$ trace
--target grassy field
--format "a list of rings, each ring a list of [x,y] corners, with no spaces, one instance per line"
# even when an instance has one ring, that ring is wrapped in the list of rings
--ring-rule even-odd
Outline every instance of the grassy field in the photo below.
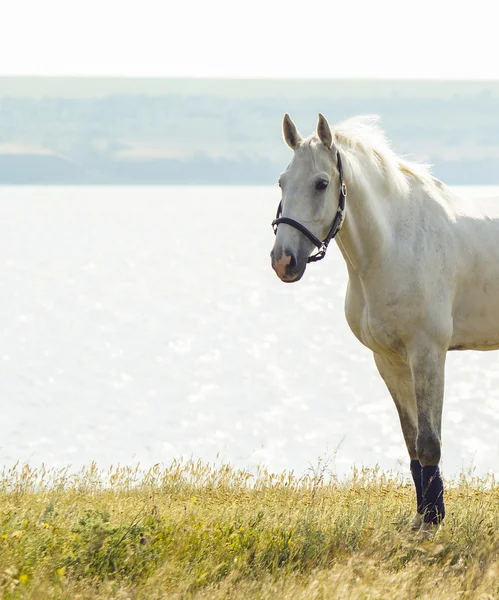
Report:
[[[161,599],[378,599],[401,598],[453,599],[462,598],[485,599],[499,598],[499,487],[492,478],[481,480],[468,476],[447,484],[447,521],[431,540],[406,530],[414,505],[412,486],[400,478],[375,471],[353,471],[350,479],[337,481],[320,462],[306,477],[298,478],[291,473],[273,474],[263,471],[252,474],[225,466],[180,461],[166,468],[156,467],[147,472],[120,467],[103,472],[92,466],[79,472],[34,470],[19,466],[4,472],[0,479],[0,598]]]

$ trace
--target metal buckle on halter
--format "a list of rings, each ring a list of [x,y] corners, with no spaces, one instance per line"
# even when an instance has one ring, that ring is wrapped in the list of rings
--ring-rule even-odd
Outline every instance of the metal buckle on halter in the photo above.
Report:
[[[341,191],[342,195],[346,198],[347,194],[347,188],[345,183],[343,182],[341,185]]]
[[[309,257],[307,261],[308,263],[312,262],[316,262],[323,259],[325,257],[327,249],[327,243],[323,242],[317,252]]]

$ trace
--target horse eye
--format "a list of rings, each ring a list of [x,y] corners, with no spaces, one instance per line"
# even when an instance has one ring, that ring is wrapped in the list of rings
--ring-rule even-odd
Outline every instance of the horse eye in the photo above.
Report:
[[[282,187],[281,182],[279,179],[277,183],[279,187]]]
[[[316,190],[322,191],[326,189],[328,185],[329,182],[327,180],[323,179],[317,181],[315,186]]]

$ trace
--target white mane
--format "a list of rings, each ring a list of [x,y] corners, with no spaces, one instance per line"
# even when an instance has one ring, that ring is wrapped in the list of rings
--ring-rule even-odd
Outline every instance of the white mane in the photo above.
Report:
[[[381,176],[390,190],[406,195],[410,190],[410,178],[414,178],[425,184],[430,184],[433,180],[429,166],[415,162],[407,160],[395,153],[379,124],[380,118],[376,115],[354,117],[344,121],[335,126],[332,131],[334,141],[352,171],[352,176],[357,177],[361,175],[368,178],[371,174],[365,172],[366,164],[365,160],[360,164],[358,155],[360,151],[368,160],[367,164],[371,167],[373,176]]]

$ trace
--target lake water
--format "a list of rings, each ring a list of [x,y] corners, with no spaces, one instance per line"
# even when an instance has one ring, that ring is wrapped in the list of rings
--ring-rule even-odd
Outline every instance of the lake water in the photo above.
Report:
[[[343,308],[347,277],[344,261],[333,243],[325,261],[309,267],[303,280],[295,285],[282,285],[271,269],[268,255],[274,240],[270,225],[280,194],[273,188],[57,188],[0,188],[0,273],[0,367],[2,426],[0,464],[11,466],[17,460],[35,465],[79,466],[95,460],[99,465],[167,463],[179,456],[231,462],[248,468],[262,463],[274,470],[286,468],[302,473],[320,457],[335,457],[331,467],[341,476],[355,464],[407,471],[408,459],[394,406],[375,368],[371,353],[356,340],[346,324]],[[499,353],[448,353],[443,435],[443,468],[449,476],[474,466],[478,473],[499,469]],[[499,193],[499,188],[458,188],[470,197]]]

